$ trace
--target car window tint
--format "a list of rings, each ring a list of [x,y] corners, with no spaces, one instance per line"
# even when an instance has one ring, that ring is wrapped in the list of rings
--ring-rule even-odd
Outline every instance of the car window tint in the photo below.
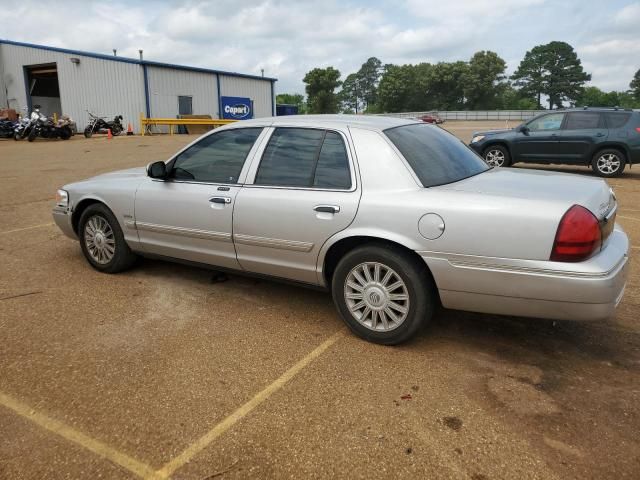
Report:
[[[606,120],[607,127],[611,129],[615,128],[619,128],[625,125],[631,116],[631,113],[605,113],[604,116]]]
[[[453,135],[438,127],[425,124],[414,124],[390,129],[383,131],[402,154],[425,187],[435,186],[455,182],[475,175],[490,169],[483,160],[461,141]]]
[[[332,132],[327,132],[321,148],[315,173],[313,187],[324,188],[347,189],[351,187],[351,182],[347,152],[342,138],[338,133]]]
[[[312,184],[313,174],[322,140],[325,134],[324,130],[293,128],[277,128],[273,133],[263,155],[255,180],[255,184],[260,185],[308,187]]]
[[[236,183],[246,158],[253,145],[261,132],[262,128],[240,128],[236,129],[223,131],[209,135],[180,154],[175,161],[172,173],[172,177],[178,180],[187,180],[216,183]]]
[[[600,114],[593,112],[577,112],[573,113],[569,113],[568,116],[565,128],[567,130],[592,129],[598,128],[600,123]]]
[[[543,116],[533,120],[527,124],[529,130],[534,131],[556,130],[560,129],[562,122],[564,118],[564,113],[556,113]]]

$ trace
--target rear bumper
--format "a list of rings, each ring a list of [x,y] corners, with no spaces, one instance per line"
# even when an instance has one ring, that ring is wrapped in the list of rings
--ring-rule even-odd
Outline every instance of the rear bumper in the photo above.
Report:
[[[544,261],[518,260],[489,257],[444,254],[433,252],[419,252],[430,268],[438,287],[443,307],[487,313],[541,318],[579,320],[602,320],[611,316],[623,297],[628,271],[628,256],[629,246],[627,235],[617,226],[601,252],[588,260],[576,264]]]
[[[62,231],[65,235],[73,239],[77,240],[77,236],[73,228],[72,221],[72,215],[70,211],[62,207],[55,207],[52,212],[53,219],[56,224]]]

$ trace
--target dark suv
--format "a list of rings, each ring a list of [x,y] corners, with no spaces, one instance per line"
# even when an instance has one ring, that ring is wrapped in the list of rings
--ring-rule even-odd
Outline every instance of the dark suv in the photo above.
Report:
[[[474,133],[470,146],[483,157],[489,165],[506,167],[518,162],[584,165],[590,165],[596,174],[605,177],[612,177],[622,174],[626,164],[640,163],[640,111],[599,108],[583,108],[551,111],[538,116],[510,130],[487,131]]]

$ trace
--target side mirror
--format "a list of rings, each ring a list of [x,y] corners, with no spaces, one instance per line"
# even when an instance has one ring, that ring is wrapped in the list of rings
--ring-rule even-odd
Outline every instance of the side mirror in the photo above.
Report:
[[[524,125],[522,125],[518,127],[518,131],[524,134],[524,135],[528,135],[530,131],[528,126],[523,124]]]
[[[167,176],[166,164],[162,161],[155,161],[157,162],[150,163],[147,167],[147,175],[151,178],[164,180]]]

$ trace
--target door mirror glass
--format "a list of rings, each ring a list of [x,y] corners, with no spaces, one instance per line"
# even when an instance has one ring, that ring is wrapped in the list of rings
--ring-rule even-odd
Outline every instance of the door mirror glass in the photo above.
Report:
[[[167,175],[166,164],[162,161],[158,161],[152,163],[148,165],[147,170],[147,175],[152,178],[157,179],[165,179]]]

